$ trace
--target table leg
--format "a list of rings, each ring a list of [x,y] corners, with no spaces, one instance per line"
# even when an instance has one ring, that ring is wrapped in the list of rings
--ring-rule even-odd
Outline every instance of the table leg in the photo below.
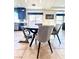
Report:
[[[30,48],[33,42],[35,37],[35,33],[34,32],[33,37],[31,43],[30,44]]]
[[[27,39],[24,41],[19,41],[19,43],[29,43],[29,40],[28,42],[27,37],[24,31],[24,28],[23,31],[24,37]]]

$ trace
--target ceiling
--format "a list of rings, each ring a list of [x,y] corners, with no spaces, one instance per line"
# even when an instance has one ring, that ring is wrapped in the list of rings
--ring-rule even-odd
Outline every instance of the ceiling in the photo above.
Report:
[[[26,7],[27,9],[31,9],[31,8],[35,9],[48,8],[46,9],[57,8],[65,8],[65,0],[14,0],[14,7]]]

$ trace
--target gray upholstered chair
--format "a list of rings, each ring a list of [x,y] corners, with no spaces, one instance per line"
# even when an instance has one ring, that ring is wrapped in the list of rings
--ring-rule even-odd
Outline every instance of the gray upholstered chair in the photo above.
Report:
[[[37,59],[38,59],[40,48],[41,43],[43,42],[47,42],[48,41],[49,46],[52,53],[53,53],[53,52],[50,41],[50,36],[52,32],[53,26],[44,26],[40,25],[39,28],[37,35],[37,39],[39,42],[38,50],[37,55]]]

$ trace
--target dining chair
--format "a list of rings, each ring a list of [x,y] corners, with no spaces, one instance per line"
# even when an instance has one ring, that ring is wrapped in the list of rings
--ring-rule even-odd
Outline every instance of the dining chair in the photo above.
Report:
[[[49,46],[52,53],[53,53],[53,52],[50,41],[50,36],[52,32],[53,26],[42,26],[44,25],[40,26],[39,27],[37,35],[37,39],[39,43],[38,47],[37,58],[38,59],[40,48],[42,42],[47,42],[48,41]]]
[[[53,29],[52,34],[52,36],[53,34],[55,38],[55,34],[56,35],[60,44],[61,44],[61,43],[60,39],[58,35],[62,25],[57,24]]]
[[[62,25],[62,30],[66,31],[65,30],[65,21]]]

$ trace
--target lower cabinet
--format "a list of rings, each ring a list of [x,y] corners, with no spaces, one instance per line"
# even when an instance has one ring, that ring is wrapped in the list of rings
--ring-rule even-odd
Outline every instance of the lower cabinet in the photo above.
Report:
[[[24,26],[24,23],[14,23],[14,31],[18,31],[22,30],[22,26]]]

